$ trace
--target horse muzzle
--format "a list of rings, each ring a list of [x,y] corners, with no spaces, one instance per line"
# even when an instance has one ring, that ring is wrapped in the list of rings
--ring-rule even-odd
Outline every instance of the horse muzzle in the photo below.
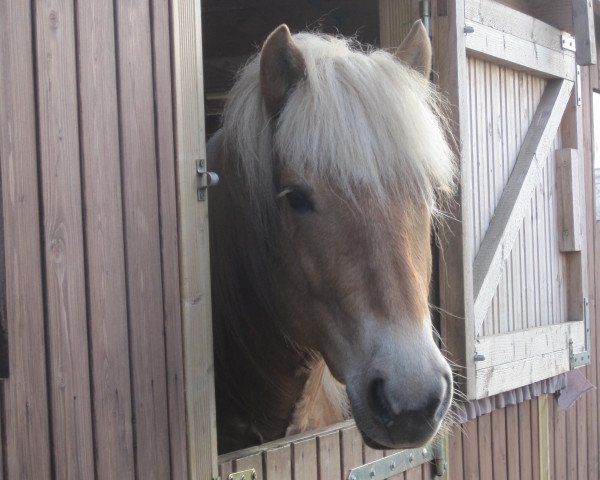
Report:
[[[421,371],[411,375],[408,370],[401,367],[384,369],[378,368],[367,370],[360,381],[347,383],[347,391],[357,425],[366,443],[373,448],[386,449],[412,448],[424,445],[433,438],[439,429],[452,401],[453,391],[452,375],[449,367],[445,361],[431,365],[427,372]]]

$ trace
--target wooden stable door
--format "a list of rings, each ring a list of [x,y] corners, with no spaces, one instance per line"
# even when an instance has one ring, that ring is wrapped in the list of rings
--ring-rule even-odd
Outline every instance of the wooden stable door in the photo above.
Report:
[[[483,398],[542,380],[589,362],[585,317],[587,310],[586,248],[583,239],[583,160],[579,154],[581,146],[581,109],[578,104],[577,69],[573,39],[558,29],[499,3],[487,0],[468,0],[456,4],[446,17],[439,22],[438,58],[440,63],[440,83],[457,107],[457,135],[461,146],[460,169],[460,202],[443,235],[444,246],[441,284],[442,306],[447,312],[442,322],[443,334],[453,355],[466,368],[466,392],[469,399]],[[443,38],[453,34],[456,42],[443,45]],[[448,48],[452,48],[449,61],[441,57]]]

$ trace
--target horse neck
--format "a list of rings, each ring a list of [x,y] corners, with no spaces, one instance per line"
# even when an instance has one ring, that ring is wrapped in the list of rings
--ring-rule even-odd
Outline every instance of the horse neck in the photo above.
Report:
[[[233,172],[229,174],[224,167],[212,166],[223,178],[223,185],[214,191],[210,202],[211,258],[216,378],[220,451],[231,450],[282,437],[290,421],[294,407],[302,393],[307,376],[307,371],[303,364],[304,354],[291,346],[278,327],[279,322],[276,314],[266,300],[269,296],[269,286],[262,281],[269,276],[266,272],[259,282],[248,266],[253,263],[253,246],[245,232],[252,230],[244,223],[244,215],[236,214],[243,206],[234,205],[231,182],[235,179]]]

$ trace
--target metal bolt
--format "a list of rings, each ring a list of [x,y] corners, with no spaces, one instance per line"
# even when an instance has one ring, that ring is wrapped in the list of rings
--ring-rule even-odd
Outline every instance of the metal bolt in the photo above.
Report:
[[[370,471],[370,477],[374,477],[375,475],[375,470],[372,468]]]
[[[413,453],[410,453],[408,459],[409,457],[409,462],[413,462],[414,458],[414,457]]]
[[[427,449],[425,448],[423,448],[422,453],[423,457],[426,457],[428,452],[427,453]]]
[[[467,25],[465,25],[464,28],[464,33],[466,34],[470,33],[474,33],[475,30],[473,26]]]
[[[396,466],[396,463],[393,461],[392,461],[389,466],[390,470],[394,470]]]

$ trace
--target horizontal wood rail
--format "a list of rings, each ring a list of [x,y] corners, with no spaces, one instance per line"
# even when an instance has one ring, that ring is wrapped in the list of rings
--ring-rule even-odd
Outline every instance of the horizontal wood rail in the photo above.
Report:
[[[477,389],[474,398],[483,398],[528,384],[530,384],[570,370],[570,355],[569,342],[572,341],[572,350],[577,353],[585,350],[585,328],[583,320],[560,324],[538,327],[516,332],[482,337],[476,341],[476,352],[483,360],[476,362]]]
[[[466,34],[466,48],[469,55],[483,58],[518,69],[534,72],[539,75],[570,80],[575,80],[575,52],[562,49],[560,30],[530,16],[517,11],[499,3],[483,0],[467,0],[465,4],[465,25],[473,28],[472,32]]]

